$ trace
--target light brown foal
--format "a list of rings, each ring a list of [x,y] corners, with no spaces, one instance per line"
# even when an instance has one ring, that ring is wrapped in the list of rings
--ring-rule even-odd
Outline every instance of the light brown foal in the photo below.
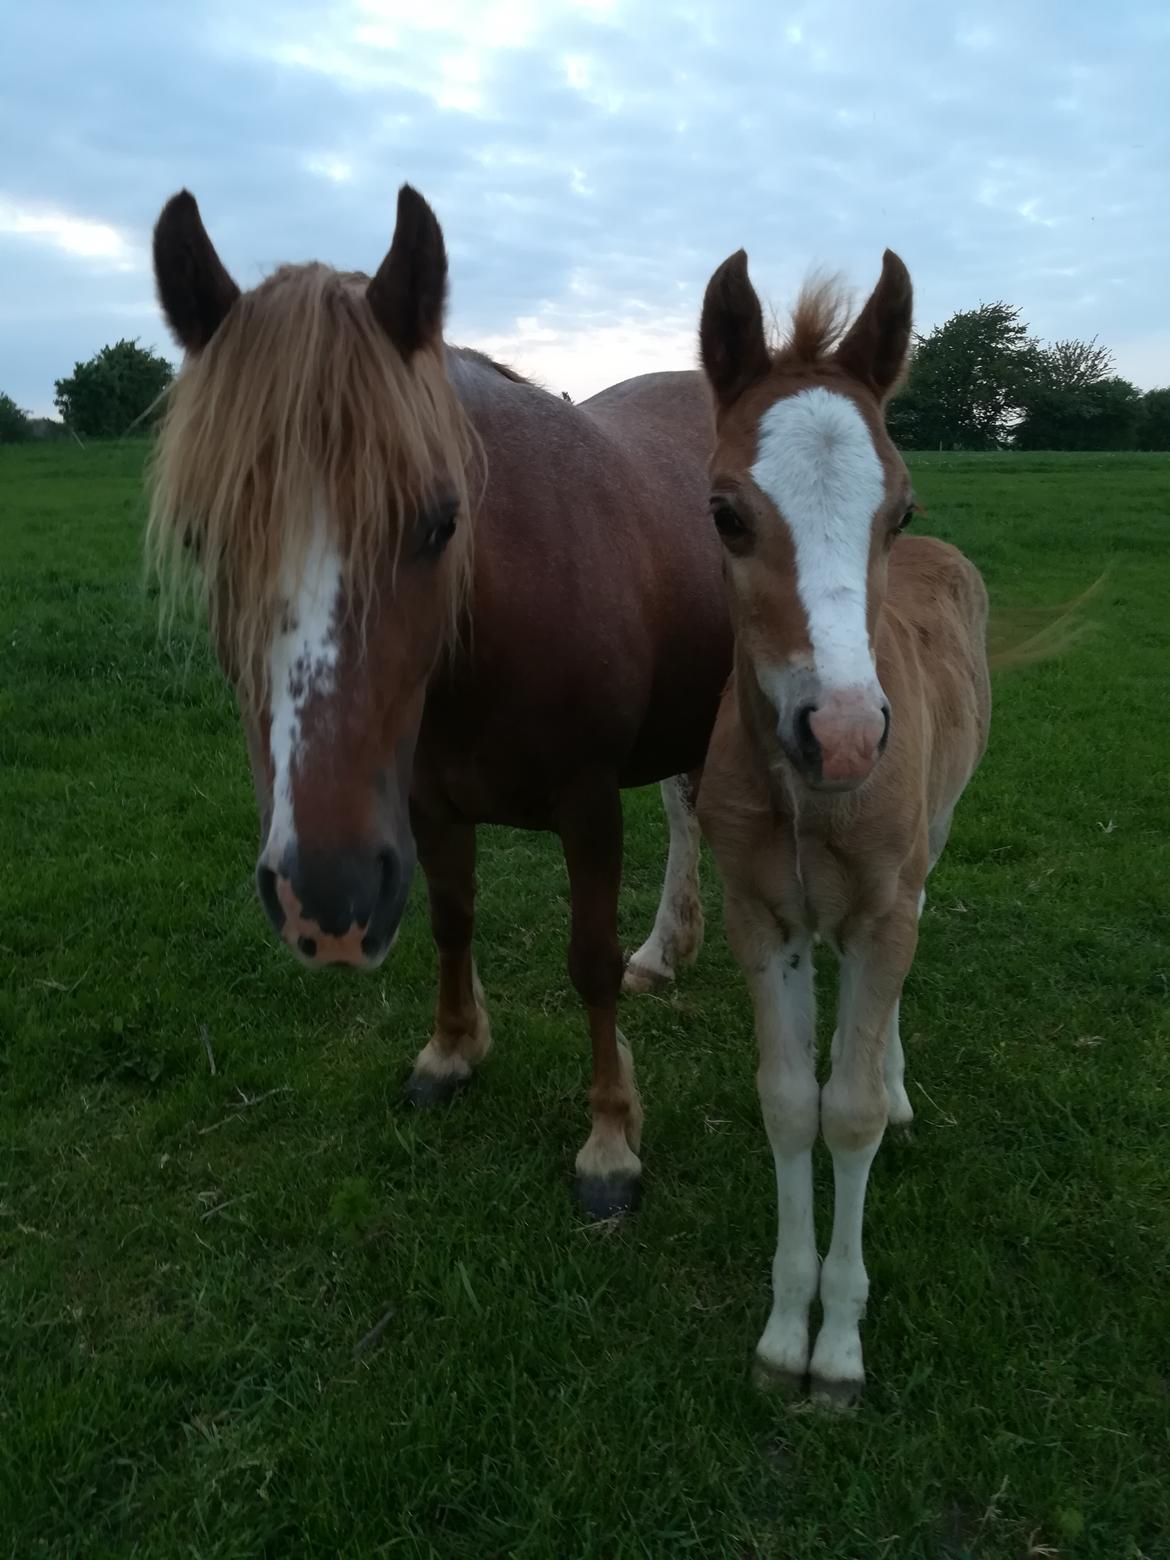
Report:
[[[711,506],[724,549],[724,571],[736,638],[735,668],[720,707],[698,802],[699,819],[723,874],[728,938],[751,988],[759,1046],[758,1089],[776,1168],[779,1213],[772,1310],[756,1352],[761,1372],[837,1404],[853,1402],[865,1381],[859,1327],[869,1288],[861,1250],[867,1177],[887,1122],[910,1122],[898,1021],[900,992],[913,959],[926,878],[945,845],[954,807],[985,749],[990,707],[985,635],[988,599],[978,571],[954,548],[938,540],[901,535],[915,507],[908,473],[884,428],[884,405],[904,370],[911,324],[911,284],[903,263],[888,251],[876,291],[843,337],[841,301],[829,287],[807,288],[794,313],[789,341],[770,349],[742,250],[716,271],[706,292],[701,325],[702,359],[718,408]],[[840,999],[829,1081],[817,1087],[812,943],[830,942],[841,960]],[[830,1249],[818,1265],[813,1216],[812,1150],[819,1125],[833,1158],[836,1200]],[[819,1286],[824,1318],[810,1358],[808,1316]]]

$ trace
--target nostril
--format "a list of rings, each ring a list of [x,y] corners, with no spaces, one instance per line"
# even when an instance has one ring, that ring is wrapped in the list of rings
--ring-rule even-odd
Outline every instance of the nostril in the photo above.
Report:
[[[278,932],[282,930],[285,919],[285,913],[277,892],[275,871],[262,865],[257,868],[256,877],[258,893],[265,911],[274,927]]]
[[[884,750],[887,744],[889,736],[891,723],[891,713],[888,704],[883,704],[882,708],[883,722],[883,731],[879,746],[879,751]]]
[[[392,899],[396,887],[398,874],[396,854],[390,849],[384,849],[378,853],[379,882],[376,897],[374,914]]]
[[[379,852],[377,857],[378,883],[375,900],[362,943],[363,953],[370,959],[380,956],[384,951],[400,880],[401,868],[400,860],[395,851],[388,848]]]
[[[299,936],[297,944],[298,950],[305,957],[309,959],[314,959],[317,954],[317,943],[314,938],[306,936]]]
[[[806,757],[815,758],[820,755],[820,745],[811,727],[811,718],[816,713],[818,706],[812,703],[806,703],[798,708],[795,719],[795,729],[797,741],[801,751]]]

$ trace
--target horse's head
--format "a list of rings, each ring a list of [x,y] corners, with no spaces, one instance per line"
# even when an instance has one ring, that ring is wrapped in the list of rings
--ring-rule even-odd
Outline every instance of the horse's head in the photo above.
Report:
[[[415,862],[408,806],[413,758],[429,677],[454,632],[468,578],[471,542],[467,479],[474,441],[446,376],[442,332],[447,266],[441,229],[422,196],[403,186],[392,247],[372,280],[314,264],[282,268],[252,291],[242,294],[220,262],[189,193],[177,194],[163,210],[154,235],[155,272],[161,305],[185,355],[162,425],[154,469],[150,536],[163,576],[192,578],[206,604],[213,640],[242,710],[262,824],[262,843],[256,874],[259,895],[274,926],[307,963],[374,966],[387,953],[403,913]]]
[[[904,263],[887,250],[878,287],[843,337],[840,296],[828,284],[807,288],[794,313],[790,338],[778,351],[768,347],[761,309],[741,250],[718,269],[707,287],[701,322],[701,357],[716,400],[717,441],[712,463],[712,513],[725,548],[725,567],[741,668],[740,693],[753,704],[756,726],[776,741],[804,779],[815,788],[848,790],[866,779],[886,747],[891,713],[877,674],[873,637],[885,589],[889,548],[914,507],[908,472],[885,430],[883,408],[905,367],[911,323],[911,284]]]

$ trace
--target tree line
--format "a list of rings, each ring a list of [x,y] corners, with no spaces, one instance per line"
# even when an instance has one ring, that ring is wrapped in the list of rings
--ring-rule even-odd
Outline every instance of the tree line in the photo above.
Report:
[[[889,408],[888,425],[895,442],[904,449],[1170,450],[1170,387],[1144,392],[1114,373],[1112,354],[1095,339],[1042,343],[1031,335],[1017,308],[999,301],[957,314],[913,342],[908,382]],[[158,415],[160,399],[174,375],[170,362],[134,341],[122,339],[75,366],[72,374],[55,382],[55,404],[62,420],[33,419],[8,396],[0,393],[0,443],[74,434],[80,438],[120,437],[149,427]]]
[[[75,435],[81,438],[121,437],[149,428],[161,411],[160,399],[175,375],[169,361],[133,340],[124,339],[106,346],[85,362],[76,363],[72,374],[55,382],[54,402],[62,420],[34,419],[7,394],[0,393],[0,443]]]
[[[1017,308],[998,302],[959,312],[925,336],[914,338],[907,384],[889,408],[887,423],[895,442],[906,449],[1170,450],[1170,387],[1143,392],[1115,372],[1111,352],[1097,341],[1063,340],[1045,344],[1032,337]]]

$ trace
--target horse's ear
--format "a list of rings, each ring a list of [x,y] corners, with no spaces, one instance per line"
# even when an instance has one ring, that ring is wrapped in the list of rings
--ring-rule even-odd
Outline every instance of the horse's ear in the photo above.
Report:
[[[836,359],[848,372],[871,388],[880,401],[884,401],[901,380],[907,362],[912,322],[912,285],[907,267],[895,253],[888,249],[884,252],[882,272],[874,291],[837,349]]]
[[[153,237],[153,259],[158,299],[177,343],[187,351],[196,352],[206,346],[239,295],[239,288],[223,266],[203,226],[195,198],[184,189],[167,201],[155,226]]]
[[[726,407],[747,388],[768,373],[771,362],[759,299],[749,278],[746,252],[741,249],[724,261],[710,279],[705,293],[700,326],[700,348],[702,364],[719,403]]]
[[[395,232],[390,250],[367,288],[367,299],[376,317],[404,359],[409,360],[420,349],[435,344],[441,337],[447,286],[447,259],[441,227],[430,206],[414,188],[405,183],[399,191]]]

